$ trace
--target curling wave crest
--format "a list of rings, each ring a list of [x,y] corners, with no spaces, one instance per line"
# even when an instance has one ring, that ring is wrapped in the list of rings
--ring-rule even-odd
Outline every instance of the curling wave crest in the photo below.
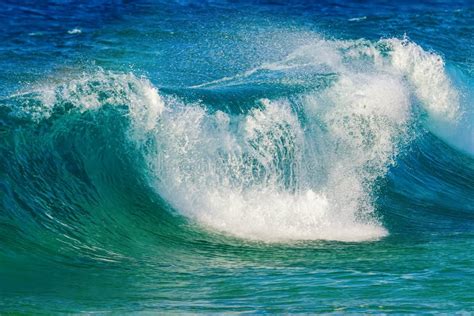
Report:
[[[447,124],[456,121],[461,114],[459,96],[446,73],[442,58],[405,39],[386,39],[373,43],[365,40],[347,41],[318,40],[296,49],[283,60],[270,62],[232,77],[228,77],[188,88],[205,90],[211,93],[216,87],[251,84],[254,76],[270,81],[274,78],[291,78],[297,72],[298,83],[304,78],[308,81],[303,92],[245,100],[240,111],[219,110],[202,102],[187,101],[178,95],[162,94],[146,78],[138,78],[132,74],[119,74],[100,70],[60,84],[44,84],[11,97],[20,99],[28,97],[30,101],[22,103],[21,115],[28,115],[36,120],[46,119],[59,111],[101,111],[107,105],[127,107],[126,116],[130,123],[126,139],[147,164],[146,176],[151,186],[176,212],[208,228],[242,238],[272,242],[295,240],[317,240],[361,241],[381,238],[388,234],[376,212],[373,199],[374,182],[385,175],[397,155],[416,133],[412,124],[425,114]],[[325,80],[325,84],[313,82],[315,73]]]

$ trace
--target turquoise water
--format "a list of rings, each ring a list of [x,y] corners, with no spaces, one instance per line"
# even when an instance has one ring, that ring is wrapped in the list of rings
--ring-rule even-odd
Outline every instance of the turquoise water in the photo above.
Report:
[[[474,308],[474,136],[473,132],[474,8],[470,1],[412,3],[323,1],[319,3],[264,1],[226,2],[97,1],[78,4],[70,1],[0,3],[0,219],[0,312],[29,313],[131,312],[354,313],[471,313]]]

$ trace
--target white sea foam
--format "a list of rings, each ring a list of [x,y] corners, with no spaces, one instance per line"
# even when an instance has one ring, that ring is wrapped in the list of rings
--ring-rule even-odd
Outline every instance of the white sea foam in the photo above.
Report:
[[[177,99],[168,99],[168,111],[164,111],[155,130],[156,151],[149,154],[148,159],[153,174],[155,187],[177,210],[205,225],[241,237],[269,241],[325,239],[330,240],[357,241],[379,238],[388,233],[375,219],[370,199],[370,183],[384,172],[396,151],[397,137],[404,133],[409,114],[408,90],[400,80],[386,75],[353,75],[342,78],[330,89],[321,93],[305,95],[299,105],[307,122],[304,128],[293,106],[286,100],[261,100],[261,105],[245,115],[232,117],[222,112],[212,114],[201,105],[180,104]]]
[[[367,19],[367,17],[366,16],[363,16],[359,17],[349,18],[348,21],[353,22],[357,22],[362,21]]]
[[[81,34],[82,32],[82,30],[78,28],[73,28],[75,29],[68,30],[68,34]]]
[[[341,116],[341,122],[337,121],[338,113],[327,108],[327,121],[333,131],[323,132],[315,125],[309,131],[322,133],[319,135],[304,131],[299,121],[287,102],[262,100],[262,108],[253,110],[247,116],[232,118],[221,112],[212,115],[198,105],[184,106],[179,110],[163,112],[155,139],[159,149],[148,157],[157,190],[180,212],[209,227],[241,237],[269,241],[326,239],[331,240],[356,241],[378,238],[388,233],[371,215],[372,210],[364,183],[363,167],[368,163],[384,165],[377,160],[382,157],[386,160],[393,147],[385,134],[374,140],[377,150],[367,154],[363,152],[372,146],[364,143],[358,119],[353,120],[351,114]],[[367,120],[378,128],[385,124],[374,119]],[[353,129],[342,126],[347,120],[354,125]],[[348,144],[351,150],[337,148]],[[372,115],[376,110],[366,110]],[[308,106],[315,105],[308,99]],[[351,130],[360,134],[353,136]]]
[[[26,100],[21,108],[15,109],[20,116],[27,116],[36,121],[46,119],[59,109],[64,109],[65,104],[76,110],[81,112],[98,109],[105,105],[127,105],[130,109],[130,114],[136,122],[140,121],[144,130],[152,129],[164,106],[156,88],[146,78],[138,78],[132,74],[121,74],[100,70],[92,75],[88,73],[66,79],[60,82],[47,82],[36,84],[9,97],[14,98],[22,98]],[[40,102],[30,102],[28,98],[36,99]]]

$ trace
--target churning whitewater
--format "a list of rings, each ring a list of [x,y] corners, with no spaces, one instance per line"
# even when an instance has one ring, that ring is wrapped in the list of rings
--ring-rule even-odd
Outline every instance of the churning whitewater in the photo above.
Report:
[[[372,42],[363,39],[350,41],[313,39],[307,44],[297,48],[282,60],[265,63],[258,67],[237,75],[193,86],[188,89],[210,91],[241,86],[247,83],[269,83],[277,78],[278,83],[292,88],[304,84],[311,88],[287,97],[256,97],[247,99],[238,110],[223,107],[216,109],[201,100],[188,101],[176,95],[163,93],[147,79],[130,73],[118,73],[99,69],[53,81],[39,82],[7,98],[14,116],[40,124],[59,124],[65,129],[84,112],[118,112],[129,126],[122,135],[109,135],[123,138],[129,145],[125,154],[133,154],[147,166],[143,175],[156,194],[170,205],[169,211],[180,215],[208,229],[246,239],[276,242],[295,240],[319,240],[360,241],[378,239],[389,234],[374,211],[373,192],[376,180],[385,175],[397,156],[418,134],[420,123],[430,125],[429,121],[455,126],[462,114],[459,94],[448,77],[441,57],[406,39],[393,38]]]

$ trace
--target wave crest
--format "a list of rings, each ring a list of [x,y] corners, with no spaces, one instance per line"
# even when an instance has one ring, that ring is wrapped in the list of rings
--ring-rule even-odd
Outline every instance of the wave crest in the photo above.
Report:
[[[412,137],[410,128],[415,108],[420,104],[431,115],[446,120],[455,120],[459,112],[459,99],[445,72],[442,59],[436,54],[425,52],[416,44],[406,40],[388,39],[374,43],[367,41],[333,41],[321,40],[297,49],[283,60],[266,64],[234,77],[228,77],[193,87],[210,90],[217,86],[239,84],[252,84],[252,75],[264,80],[266,72],[291,76],[297,71],[298,82],[303,78],[315,78],[312,74],[330,75],[326,85],[308,86],[304,91],[284,97],[249,99],[240,114],[215,109],[201,102],[189,102],[182,98],[161,93],[146,78],[138,78],[132,74],[119,74],[100,70],[92,75],[85,74],[66,83],[43,85],[11,97],[22,104],[16,112],[38,121],[72,109],[81,112],[115,107],[125,107],[130,126],[126,136],[146,163],[149,183],[176,211],[208,227],[240,237],[266,241],[307,240],[319,239],[349,241],[377,239],[389,234],[376,215],[372,195],[375,181],[386,173],[400,149]]]

